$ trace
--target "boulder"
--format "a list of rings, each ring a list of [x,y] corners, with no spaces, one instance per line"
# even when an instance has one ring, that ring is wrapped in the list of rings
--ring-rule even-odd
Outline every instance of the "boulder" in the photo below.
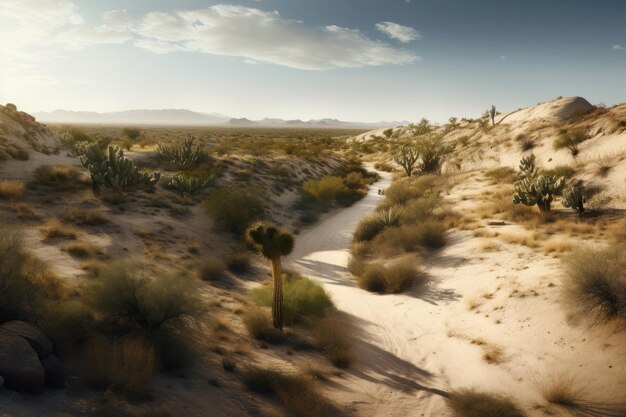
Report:
[[[16,335],[26,340],[36,352],[39,358],[43,358],[49,355],[53,352],[53,346],[51,341],[36,327],[24,321],[14,320],[16,321],[10,321],[5,323],[0,326],[0,331],[2,331]]]
[[[4,331],[0,331],[0,375],[4,380],[4,385],[6,388],[34,393],[38,393],[44,390],[45,377],[44,369],[35,351],[25,339],[12,333]]]
[[[45,375],[45,385],[52,388],[60,389],[65,388],[67,374],[65,368],[63,364],[54,354],[51,354],[41,360],[41,363],[44,369]]]

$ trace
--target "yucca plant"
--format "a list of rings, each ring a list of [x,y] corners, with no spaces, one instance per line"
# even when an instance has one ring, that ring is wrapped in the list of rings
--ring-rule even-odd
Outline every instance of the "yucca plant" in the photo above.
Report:
[[[355,232],[354,239],[356,241],[365,241],[373,239],[377,235],[385,229],[399,226],[401,222],[401,216],[399,211],[393,207],[391,207],[377,212],[367,217],[361,221]]]

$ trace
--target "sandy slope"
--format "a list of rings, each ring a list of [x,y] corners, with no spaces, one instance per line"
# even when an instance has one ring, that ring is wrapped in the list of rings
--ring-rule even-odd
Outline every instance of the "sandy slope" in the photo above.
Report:
[[[621,347],[626,345],[626,337],[607,330],[569,323],[559,301],[560,269],[558,261],[525,247],[500,242],[495,250],[487,252],[479,248],[482,240],[466,232],[453,232],[446,248],[426,261],[425,267],[431,281],[428,286],[397,295],[374,295],[356,287],[345,269],[348,258],[347,248],[358,220],[371,211],[381,199],[376,190],[390,185],[389,174],[381,173],[384,179],[374,184],[365,200],[327,219],[298,238],[295,250],[287,262],[300,271],[320,280],[348,321],[354,324],[358,333],[357,362],[337,385],[328,390],[328,395],[344,407],[361,416],[447,416],[444,398],[448,390],[469,387],[500,393],[516,400],[531,416],[569,414],[546,403],[541,394],[542,387],[557,374],[581,378],[593,401],[604,404],[626,401],[626,354]],[[479,203],[460,198],[478,193],[487,186],[481,175],[477,174],[456,188],[449,198],[469,209]],[[482,355],[492,347],[501,348],[501,363],[488,364]],[[517,232],[522,229],[515,225],[484,226],[502,232]]]

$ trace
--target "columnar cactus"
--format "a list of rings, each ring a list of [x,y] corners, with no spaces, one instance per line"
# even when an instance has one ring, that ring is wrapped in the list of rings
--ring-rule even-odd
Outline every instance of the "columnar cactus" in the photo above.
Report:
[[[123,151],[118,147],[109,146],[106,153],[105,153],[96,142],[85,146],[83,154],[80,157],[81,162],[89,171],[91,176],[94,189],[104,186],[118,192],[130,190],[146,189],[151,188],[160,180],[160,172],[147,173],[140,171],[131,160],[123,156]]]
[[[192,136],[188,136],[188,137],[177,143],[171,145],[167,144],[158,144],[157,151],[162,158],[179,170],[190,170],[196,167],[200,163],[207,159],[207,155],[201,148],[199,145],[194,145],[195,138]]]
[[[518,181],[514,183],[515,191],[513,198],[513,204],[517,204],[521,203],[530,206],[537,205],[542,212],[546,212],[550,210],[554,195],[558,194],[564,187],[565,179],[562,177],[557,177],[553,175],[539,175],[539,171],[535,165],[535,157],[533,153],[521,159],[519,168],[522,172],[522,178]]]
[[[564,207],[573,209],[577,210],[580,216],[582,216],[585,210],[584,205],[585,200],[584,195],[584,189],[583,182],[580,180],[573,185],[568,189],[563,192],[563,197],[562,204]]]
[[[495,105],[492,105],[488,112],[492,122],[492,126],[495,126],[495,117],[497,114],[496,108]]]

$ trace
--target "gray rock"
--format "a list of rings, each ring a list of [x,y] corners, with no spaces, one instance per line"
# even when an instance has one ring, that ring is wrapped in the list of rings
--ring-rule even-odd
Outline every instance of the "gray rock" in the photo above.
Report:
[[[25,391],[33,393],[38,393],[44,390],[45,377],[44,370],[35,351],[25,339],[17,335],[0,330],[0,374],[3,378],[5,387],[19,391]]]
[[[41,363],[44,369],[45,373],[45,385],[53,388],[60,389],[65,388],[67,375],[66,370],[63,364],[55,355],[51,354],[41,360]]]
[[[5,323],[0,326],[0,331],[3,331],[14,334],[23,338],[28,342],[37,353],[39,358],[43,358],[49,355],[53,352],[53,346],[51,341],[36,327],[24,321],[14,320],[16,321],[10,321]]]

